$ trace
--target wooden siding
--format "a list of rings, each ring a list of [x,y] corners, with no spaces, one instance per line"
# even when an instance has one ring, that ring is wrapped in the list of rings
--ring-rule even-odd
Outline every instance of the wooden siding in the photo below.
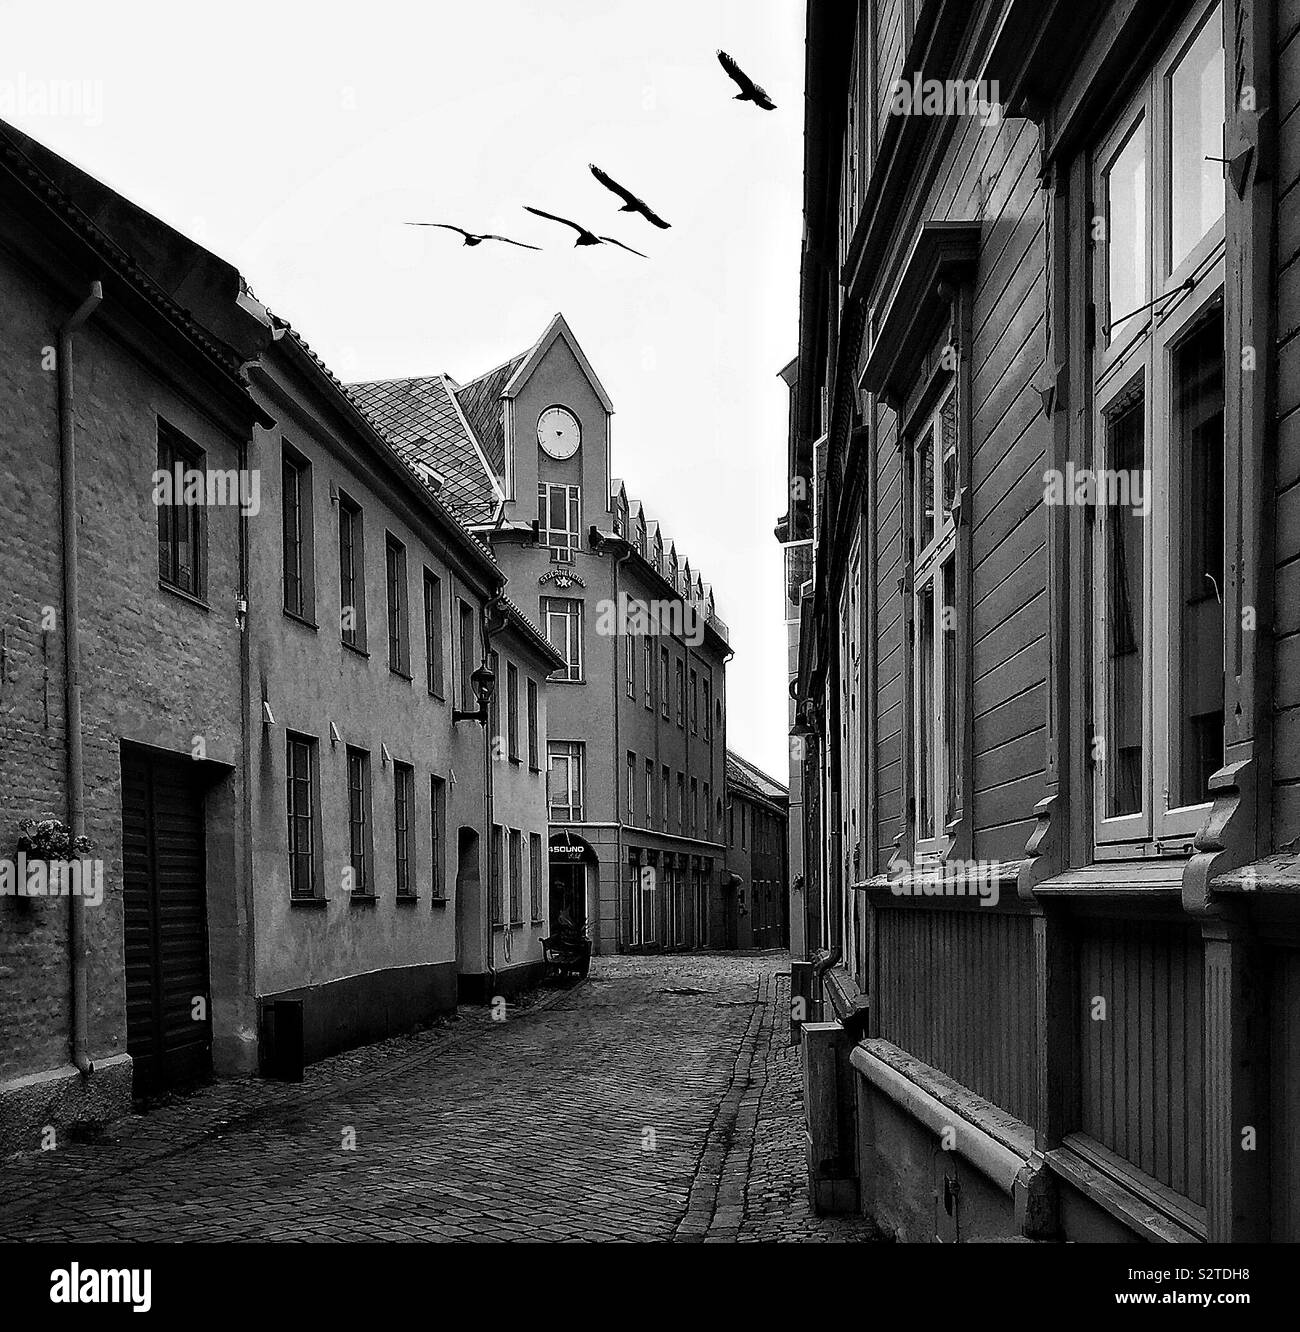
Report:
[[[1275,1242],[1300,1243],[1300,1137],[1294,1129],[1300,1118],[1300,949],[1274,949],[1269,972],[1271,1111],[1270,1115],[1271,1239]]]
[[[1032,1122],[1035,1100],[1035,993],[1032,924],[1030,917],[985,909],[879,908],[875,914],[879,973],[872,999],[878,1010],[879,1034],[1026,1123]]]
[[[1203,953],[1199,933],[1192,927],[1133,921],[1089,921],[1080,926],[1079,977],[1080,1128],[1128,1163],[1199,1205],[1204,1202]],[[1093,1017],[1097,1000],[1105,1001],[1104,1019]]]

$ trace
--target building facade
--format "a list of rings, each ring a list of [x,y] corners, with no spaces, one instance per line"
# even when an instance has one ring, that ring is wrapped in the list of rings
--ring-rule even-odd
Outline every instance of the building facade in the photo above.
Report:
[[[548,922],[547,677],[563,660],[505,592],[506,574],[425,475],[394,449],[292,328],[260,305],[235,269],[31,140],[4,130],[4,279],[11,293],[12,368],[36,350],[32,373],[6,383],[13,422],[3,459],[22,499],[7,542],[15,618],[0,633],[0,676],[7,687],[5,828],[16,854],[0,858],[7,996],[15,1006],[0,1056],[0,1140],[22,1146],[32,1126],[112,1116],[132,1102],[211,1075],[286,1070],[350,1045],[410,1028],[469,999],[507,995],[539,981]],[[24,818],[58,819],[88,838],[97,894],[32,897],[15,889]]]
[[[724,903],[726,927],[725,947],[742,948],[788,948],[790,930],[789,833],[790,811],[788,789],[730,750],[726,757],[726,863],[728,874]]]
[[[533,347],[463,386],[444,376],[353,385],[354,398],[417,466],[433,468],[444,493],[454,494],[470,527],[490,544],[518,602],[534,588],[527,610],[566,664],[550,677],[547,748],[551,833],[548,893],[553,924],[588,929],[595,952],[696,947],[720,943],[725,848],[722,831],[725,744],[727,628],[715,611],[712,589],[611,474],[611,401],[563,316],[556,316]]]
[[[803,1034],[811,1107],[810,1187],[820,1207],[861,1207],[902,1239],[1016,1236],[1122,1240],[1293,1240],[1300,1236],[1300,1156],[1288,1126],[1300,1085],[1295,839],[1300,836],[1296,568],[1300,566],[1293,227],[1300,41],[1289,5],[864,2],[808,5],[805,233],[790,462],[792,495],[811,492],[814,556],[801,605],[794,733],[805,753],[806,957],[795,978],[815,1017]]]
[[[6,426],[1,456],[7,502],[3,543],[5,610],[0,629],[0,766],[5,774],[0,804],[0,1033],[0,1152],[36,1145],[43,1127],[122,1114],[136,1093],[204,1074],[239,1046],[241,1030],[253,1023],[250,962],[243,947],[250,906],[241,868],[249,847],[240,811],[247,797],[242,730],[242,609],[246,597],[238,509],[212,509],[195,525],[182,510],[154,503],[154,472],[181,443],[213,469],[240,469],[260,411],[249,396],[237,357],[136,266],[33,160],[22,137],[0,125],[0,274],[5,310],[0,380]],[[56,819],[90,843],[82,879],[63,878],[58,895],[25,896],[40,857],[24,866],[20,822]]]

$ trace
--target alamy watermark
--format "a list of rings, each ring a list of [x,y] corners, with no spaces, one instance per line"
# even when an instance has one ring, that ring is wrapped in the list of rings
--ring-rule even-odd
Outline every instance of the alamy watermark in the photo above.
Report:
[[[1153,491],[1150,472],[1145,469],[1100,469],[1076,468],[1072,461],[1067,463],[1065,469],[1047,469],[1043,474],[1045,504],[1081,507],[1100,506],[1130,508],[1137,516],[1146,517],[1151,513]]]
[[[596,603],[595,633],[608,637],[627,635],[636,637],[655,636],[673,636],[697,648],[704,640],[706,613],[687,602],[676,599],[643,601],[620,591],[617,601],[605,597]]]
[[[89,906],[99,906],[103,900],[103,860],[85,858],[51,859],[40,857],[29,858],[25,852],[19,851],[14,859],[0,859],[0,897],[11,896],[33,898],[81,896]]]
[[[54,118],[79,120],[88,127],[99,127],[103,122],[103,83],[97,80],[67,80],[34,78],[20,72],[16,79],[0,80],[0,117],[10,121],[39,118]]]
[[[208,469],[188,468],[178,461],[171,470],[159,469],[152,474],[154,504],[158,506],[202,505],[211,506],[238,505],[246,516],[255,516],[260,510],[260,471],[256,469]]]
[[[901,897],[978,897],[981,906],[993,907],[998,904],[1000,895],[1001,862],[980,860],[948,860],[940,862],[926,862],[913,866],[904,858],[895,856],[889,863],[892,894]]]
[[[911,77],[895,79],[890,92],[888,108],[890,114],[904,116],[977,116],[983,125],[993,127],[1001,123],[1003,115],[998,81],[924,78],[915,70]]]

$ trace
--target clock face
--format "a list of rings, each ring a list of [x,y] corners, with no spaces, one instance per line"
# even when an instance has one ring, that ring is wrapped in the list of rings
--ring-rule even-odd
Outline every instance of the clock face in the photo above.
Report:
[[[581,441],[581,430],[577,418],[564,407],[552,406],[543,411],[538,420],[537,433],[540,446],[550,456],[558,460],[569,459],[577,450]]]

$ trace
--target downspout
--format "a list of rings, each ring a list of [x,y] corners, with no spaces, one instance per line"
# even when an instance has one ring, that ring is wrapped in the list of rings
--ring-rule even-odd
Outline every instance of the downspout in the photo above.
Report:
[[[493,755],[494,739],[485,720],[483,726],[485,743],[484,748],[485,795],[488,820],[487,830],[488,848],[487,857],[489,880],[493,871],[492,858],[492,842],[494,823],[494,762]],[[481,636],[484,664],[490,660],[491,638],[505,626],[505,621],[495,629],[490,627],[489,620],[495,610],[504,610],[501,605],[505,586],[504,582],[497,586],[491,598],[485,603],[481,623]],[[495,993],[497,976],[494,928],[491,909],[489,905],[484,912],[486,945],[485,959],[489,990]],[[500,858],[494,870],[502,879],[503,906],[506,902],[506,880],[509,847],[503,830]],[[510,960],[510,923],[507,918],[504,932],[506,944],[507,960]],[[490,903],[494,885],[489,881],[485,896],[485,905]],[[494,692],[499,686],[500,681],[494,681]],[[508,915],[508,907],[502,915]]]
[[[615,879],[616,883],[624,872],[624,838],[618,775],[624,769],[620,738],[620,705],[618,674],[618,646],[614,653],[614,668],[611,672],[614,728],[614,750],[613,759],[615,802],[614,807],[614,820],[616,827],[616,848]],[[619,575],[621,567],[632,555],[632,548],[628,545],[623,553],[615,558],[613,565],[613,598],[616,616],[619,608]],[[627,943],[623,937],[623,918],[621,908],[616,913],[616,943]],[[599,883],[597,889],[597,918],[599,910]],[[635,784],[636,774],[634,770],[631,780]]]
[[[65,723],[68,820],[74,840],[85,835],[85,814],[83,797],[84,769],[82,739],[79,631],[79,601],[73,373],[73,336],[97,310],[104,296],[101,282],[92,282],[89,296],[59,331],[57,356],[60,451],[66,711]],[[71,1049],[74,1066],[87,1077],[95,1071],[88,1050],[89,1046],[84,901],[80,893],[69,893],[69,941],[72,1013]]]

